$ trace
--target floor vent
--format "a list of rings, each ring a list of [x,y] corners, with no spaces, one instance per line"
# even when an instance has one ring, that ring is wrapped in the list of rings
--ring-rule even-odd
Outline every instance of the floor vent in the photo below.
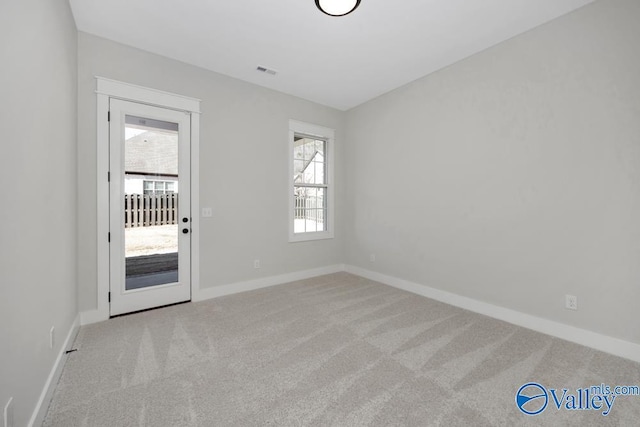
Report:
[[[278,71],[261,66],[257,66],[256,70],[260,72],[261,72],[272,75],[276,75]]]

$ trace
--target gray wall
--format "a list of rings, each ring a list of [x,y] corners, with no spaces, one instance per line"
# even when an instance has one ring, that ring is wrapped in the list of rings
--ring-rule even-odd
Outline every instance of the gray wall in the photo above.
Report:
[[[347,259],[350,264],[494,304],[639,343],[638,304],[640,300],[640,84],[640,57],[638,47],[640,36],[640,2],[633,0],[608,0],[595,3],[349,111],[347,118],[347,180],[348,184]],[[580,308],[576,313],[564,309],[564,294],[578,295]],[[370,264],[369,253],[376,253],[377,261]]]
[[[5,202],[0,212],[2,282],[0,288],[0,407],[13,395],[17,426],[26,424],[77,311],[76,281],[81,311],[96,308],[96,159],[95,74],[202,99],[200,205],[214,207],[214,218],[202,220],[202,287],[209,287],[348,261],[359,266],[481,300],[640,343],[635,307],[640,299],[640,124],[640,64],[636,43],[640,38],[640,3],[633,0],[603,0],[345,113],[82,33],[77,34],[66,0],[30,0],[1,3],[0,121],[3,138],[0,174]],[[336,128],[337,236],[334,240],[287,244],[287,125],[290,118]],[[580,310],[573,313],[562,308],[564,293],[579,295]],[[57,343],[53,351],[47,347],[51,325],[57,329]],[[260,256],[263,268],[254,271],[251,261]],[[368,262],[370,253],[378,255],[375,263]]]
[[[0,4],[0,123],[2,153],[0,160],[0,182],[3,188],[0,220],[0,412],[10,397],[14,398],[15,426],[26,426],[56,358],[77,314],[76,293],[76,116],[77,32],[67,0],[27,0],[14,2],[4,1]],[[56,330],[56,344],[53,350],[49,349],[49,330],[53,325]]]
[[[205,288],[335,264],[343,261],[343,239],[342,226],[343,186],[337,185],[336,204],[337,231],[336,239],[288,244],[288,119],[296,119],[336,129],[336,180],[342,182],[342,164],[344,157],[343,112],[276,92],[179,62],[80,32],[78,36],[79,60],[78,107],[79,231],[82,238],[79,245],[79,299],[81,311],[96,309],[96,116],[95,75],[201,99],[200,176],[200,203],[202,207],[213,207],[214,217],[201,219],[201,287]],[[262,269],[253,268],[254,258],[261,258]]]

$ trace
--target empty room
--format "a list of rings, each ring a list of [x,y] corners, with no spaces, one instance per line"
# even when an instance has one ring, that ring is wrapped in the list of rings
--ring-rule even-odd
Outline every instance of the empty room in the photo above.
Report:
[[[0,252],[0,426],[477,426],[640,425],[640,0],[280,0],[276,1],[8,0],[0,4],[0,122],[2,126]]]

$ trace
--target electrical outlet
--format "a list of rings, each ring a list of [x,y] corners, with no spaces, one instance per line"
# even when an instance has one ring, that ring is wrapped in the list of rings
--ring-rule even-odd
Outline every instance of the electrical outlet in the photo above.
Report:
[[[50,340],[49,345],[50,343],[50,349],[52,349],[54,348],[55,340],[55,328],[53,325],[50,330]]]
[[[208,218],[206,217],[212,217],[212,208],[208,207],[204,207],[206,208],[202,208],[202,217]]]
[[[260,261],[261,260],[258,259],[254,260],[254,267],[255,269],[259,269],[261,266]]]
[[[370,257],[369,258],[371,263],[375,262],[376,260],[376,255],[374,254],[370,254]]]
[[[578,301],[577,296],[570,295],[566,295],[565,298],[565,305],[566,309],[574,310],[578,310]]]
[[[4,426],[7,427],[14,427],[14,420],[13,407],[12,400],[13,402],[13,397],[11,397],[8,401],[4,408]]]

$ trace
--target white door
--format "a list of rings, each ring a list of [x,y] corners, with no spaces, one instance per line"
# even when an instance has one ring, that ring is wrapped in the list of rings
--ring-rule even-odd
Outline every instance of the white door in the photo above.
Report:
[[[110,312],[112,316],[191,300],[190,265],[190,242],[191,228],[190,195],[190,113],[115,99],[110,99],[110,163],[109,167],[110,203]]]

